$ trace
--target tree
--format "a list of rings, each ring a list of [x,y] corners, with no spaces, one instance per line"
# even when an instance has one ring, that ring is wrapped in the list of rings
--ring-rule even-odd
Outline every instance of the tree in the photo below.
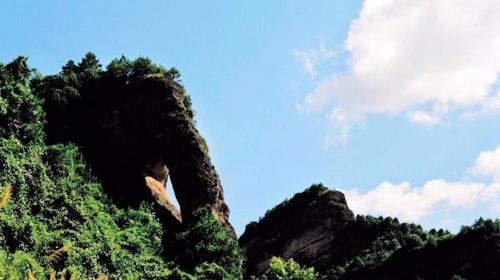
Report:
[[[12,62],[4,66],[0,64],[0,138],[8,138],[14,136],[24,143],[28,143],[32,141],[43,141],[44,134],[43,129],[45,119],[45,115],[42,106],[42,100],[31,92],[29,77],[31,72],[27,64],[27,59],[24,57],[18,57]]]
[[[269,267],[267,271],[261,276],[255,279],[260,280],[316,280],[319,275],[315,272],[314,268],[303,268],[292,259],[286,261],[281,258],[277,257],[273,257],[270,261]]]
[[[97,58],[93,53],[89,52],[88,52],[81,61],[78,65],[77,67],[80,74],[80,80],[85,81],[89,81],[98,78],[102,70],[101,67],[102,66],[99,62]]]
[[[419,248],[423,246],[424,243],[423,242],[419,235],[412,233],[410,234],[405,236],[404,240],[405,246],[411,249],[415,248]]]

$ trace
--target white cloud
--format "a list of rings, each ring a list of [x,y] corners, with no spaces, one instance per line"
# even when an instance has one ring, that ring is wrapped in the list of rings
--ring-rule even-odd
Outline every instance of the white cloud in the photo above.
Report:
[[[495,95],[488,96],[482,103],[479,109],[480,110],[470,110],[461,115],[461,117],[466,119],[473,120],[481,117],[488,116],[492,116],[500,114],[500,91],[499,89]]]
[[[327,114],[327,118],[329,122],[334,124],[334,131],[325,137],[324,144],[327,147],[332,145],[337,142],[342,143],[346,143],[350,134],[351,126],[350,122],[349,122],[347,114],[340,108],[334,107],[331,112]]]
[[[471,169],[472,173],[482,175],[493,177],[494,181],[500,183],[500,145],[496,150],[492,151],[487,151],[480,153],[476,160],[474,165]]]
[[[393,184],[389,182],[384,182],[372,190],[366,193],[361,193],[357,190],[347,191],[346,194],[349,205],[356,213],[373,213],[379,215],[400,217],[403,220],[415,222],[430,214],[433,209],[439,205],[443,207],[464,207],[474,205],[480,196],[480,192],[484,190],[485,185],[472,183],[460,182],[455,182],[451,183],[444,180],[432,180],[419,187],[411,187],[410,183],[406,182],[399,184]]]
[[[498,14],[500,7],[500,1],[494,0],[365,0],[358,18],[353,21],[343,47],[351,55],[345,73],[335,73],[317,84],[312,92],[306,96],[301,107],[306,110],[322,110],[326,107],[334,107],[346,112],[348,122],[355,123],[360,116],[370,114],[382,114],[393,115],[401,113],[407,113],[411,121],[427,124],[437,124],[450,110],[484,110],[490,113],[500,111],[500,97],[492,92],[500,74],[500,18]]]
[[[383,182],[375,188],[365,193],[357,189],[344,191],[350,208],[357,213],[390,216],[395,216],[405,221],[416,222],[432,214],[439,209],[443,209],[450,212],[455,209],[473,207],[481,203],[486,203],[494,211],[500,211],[500,145],[496,150],[483,152],[478,156],[474,165],[471,169],[475,173],[492,177],[492,183],[484,183],[468,181],[463,181],[451,182],[441,179],[430,180],[421,186],[417,187],[412,187],[409,182],[404,182],[399,184],[395,184],[388,182]]]
[[[316,63],[320,60],[325,59],[329,59],[333,58],[337,55],[334,51],[327,48],[325,43],[321,42],[318,49],[310,49],[306,51],[301,51],[297,49],[293,49],[291,52],[302,65],[304,69],[311,77],[315,77],[316,73]]]
[[[418,123],[426,125],[434,125],[439,124],[441,120],[438,116],[432,115],[425,111],[415,111],[413,112],[409,112],[408,116],[410,117],[411,122]]]

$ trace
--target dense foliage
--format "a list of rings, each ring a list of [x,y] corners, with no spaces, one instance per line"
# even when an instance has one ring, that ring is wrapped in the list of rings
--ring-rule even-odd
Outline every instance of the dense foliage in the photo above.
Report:
[[[1,125],[0,140],[0,186],[6,186],[4,192],[12,192],[5,199],[4,207],[0,211],[0,265],[0,274],[3,279],[24,279],[30,272],[36,278],[47,279],[50,273],[60,273],[65,270],[76,279],[96,277],[103,274],[115,279],[156,279],[171,274],[166,264],[159,256],[161,252],[161,227],[148,205],[142,205],[136,209],[118,209],[104,195],[99,184],[89,172],[77,148],[73,145],[58,145],[48,146],[44,145],[42,100],[31,92],[30,85],[30,71],[24,58],[19,58],[13,62],[0,67],[0,103],[2,107],[0,118]]]
[[[373,267],[381,264],[394,254],[397,250],[407,250],[405,251],[415,250],[427,246],[435,246],[439,241],[453,237],[450,233],[441,229],[439,230],[424,231],[421,226],[410,223],[400,223],[397,218],[383,217],[362,216],[358,215],[353,223],[347,226],[355,229],[355,231],[361,232],[365,231],[380,232],[381,234],[376,238],[359,254],[347,260],[345,263],[337,265],[328,270],[326,274],[329,279],[340,279],[343,275],[365,267]]]
[[[175,262],[189,271],[199,271],[205,269],[210,269],[216,271],[220,271],[219,277],[212,276],[212,279],[240,279],[243,275],[243,255],[236,241],[229,237],[227,233],[215,219],[207,208],[201,208],[194,212],[195,221],[191,224],[183,231],[177,234],[176,239],[176,243],[172,246],[174,251],[173,256]]]

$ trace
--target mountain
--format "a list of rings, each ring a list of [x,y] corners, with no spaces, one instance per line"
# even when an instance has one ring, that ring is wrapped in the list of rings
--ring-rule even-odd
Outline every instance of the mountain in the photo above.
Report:
[[[240,245],[247,251],[247,271],[251,274],[262,274],[267,268],[267,262],[274,256],[279,256],[288,259],[292,258],[303,265],[319,267],[330,265],[332,259],[337,257],[331,248],[336,242],[341,230],[349,223],[354,220],[354,216],[347,206],[344,195],[340,192],[330,190],[320,185],[314,185],[305,191],[296,195],[291,199],[284,202],[271,210],[257,223],[249,223],[239,241]]]
[[[495,221],[479,219],[472,227],[464,227],[459,234],[453,235],[446,231],[440,230],[425,231],[417,224],[399,223],[398,219],[366,216],[354,216],[348,207],[344,196],[341,192],[329,189],[320,184],[311,187],[278,205],[268,212],[257,222],[250,223],[239,240],[240,246],[245,249],[247,257],[247,273],[261,275],[272,269],[272,258],[277,256],[286,260],[292,259],[304,267],[314,267],[319,273],[315,278],[334,279],[500,279],[500,220]]]

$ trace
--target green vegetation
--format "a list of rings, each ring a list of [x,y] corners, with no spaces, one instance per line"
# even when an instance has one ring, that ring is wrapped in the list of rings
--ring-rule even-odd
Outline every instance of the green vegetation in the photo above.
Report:
[[[267,210],[263,217],[259,217],[259,222],[260,222],[268,217],[273,213],[278,212],[283,209],[287,207],[290,203],[291,201],[302,200],[307,200],[309,196],[310,197],[327,192],[330,190],[322,184],[320,183],[318,184],[314,184],[312,185],[308,188],[301,192],[297,193],[291,198],[289,199],[287,198],[283,201],[271,209]],[[251,226],[253,225],[257,222],[253,222],[248,225]]]
[[[176,263],[188,270],[198,273],[201,271],[214,271],[214,273],[221,276],[221,279],[240,279],[243,275],[243,255],[236,241],[229,237],[227,233],[215,219],[209,210],[202,208],[195,211],[194,216],[195,220],[184,231],[177,234],[175,247],[173,255]],[[219,278],[209,278],[213,280]]]
[[[375,267],[381,264],[394,254],[397,250],[414,250],[428,246],[435,246],[439,241],[453,237],[450,233],[441,229],[439,231],[433,230],[427,232],[423,230],[421,226],[410,223],[399,223],[398,219],[380,217],[364,216],[357,215],[354,225],[361,225],[367,229],[384,232],[381,236],[377,238],[360,254],[347,261],[343,265],[332,267],[326,274],[328,279],[339,279],[345,274],[366,267]]]
[[[500,220],[498,219],[493,220],[491,219],[484,219],[481,217],[471,226],[462,226],[461,230],[458,235],[465,235],[472,232],[481,232],[485,234],[499,234],[500,232]]]
[[[318,279],[319,275],[315,272],[314,268],[303,268],[292,259],[286,261],[282,259],[277,257],[273,257],[270,261],[269,268],[266,273],[261,276],[256,278],[254,277],[251,279],[256,280],[313,280]]]
[[[142,205],[136,209],[119,209],[104,195],[100,185],[89,172],[77,147],[73,145],[60,145],[46,146],[44,142],[43,123],[45,122],[41,99],[30,90],[30,71],[24,58],[19,58],[11,63],[0,67],[0,104],[2,104],[0,115],[0,185],[7,186],[3,192],[0,218],[0,273],[2,279],[24,279],[30,275],[38,279],[48,279],[52,272],[59,274],[65,269],[74,279],[91,279],[103,274],[113,279],[156,279],[167,276],[171,273],[164,261],[159,257],[161,252],[161,227],[148,205]]]

